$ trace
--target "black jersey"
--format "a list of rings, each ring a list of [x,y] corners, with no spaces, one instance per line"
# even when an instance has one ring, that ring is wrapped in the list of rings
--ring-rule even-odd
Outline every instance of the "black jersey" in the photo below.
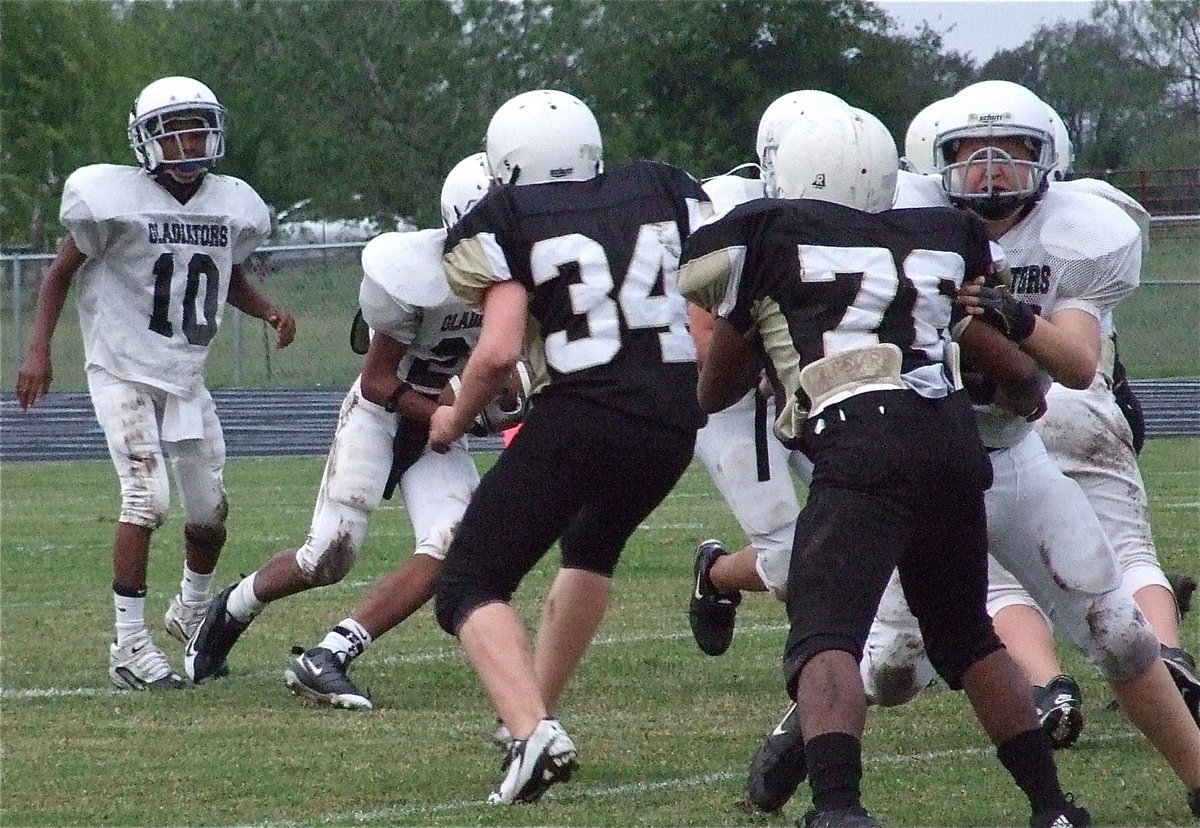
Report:
[[[981,221],[961,211],[941,207],[894,210],[871,214],[827,202],[808,200],[761,199],[741,205],[693,234],[685,243],[681,284],[686,294],[745,332],[757,327],[774,362],[801,366],[840,351],[882,343],[894,344],[901,350],[905,375],[942,362],[955,307],[953,300],[964,279],[989,273],[992,259],[986,228]],[[910,384],[921,389],[932,374]],[[781,317],[786,324],[770,324]]]
[[[700,185],[682,170],[659,162],[635,162],[584,182],[563,182],[503,187],[486,195],[450,232],[445,248],[446,273],[455,292],[471,303],[478,303],[489,284],[511,278],[522,283],[530,294],[531,326],[526,338],[527,357],[551,380],[539,395],[569,394],[636,415],[690,429],[704,423],[696,401],[696,352],[686,326],[686,303],[678,291],[678,267],[682,241],[702,219],[701,206],[709,201]]]

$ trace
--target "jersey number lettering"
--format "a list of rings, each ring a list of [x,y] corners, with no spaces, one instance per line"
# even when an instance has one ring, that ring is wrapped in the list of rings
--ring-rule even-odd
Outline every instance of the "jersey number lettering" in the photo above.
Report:
[[[834,353],[850,348],[878,344],[880,330],[904,331],[899,347],[935,348],[941,338],[945,320],[949,318],[953,293],[962,280],[965,268],[962,257],[953,252],[917,249],[908,254],[899,273],[892,253],[884,248],[842,247],[799,245],[798,253],[802,263],[801,280],[807,282],[835,282],[839,277],[856,279],[856,293],[835,325],[823,333],[823,353]]]
[[[569,234],[537,242],[531,250],[531,275],[536,286],[562,276],[571,282],[568,288],[572,313],[586,326],[586,335],[569,337],[566,329],[545,333],[546,361],[558,372],[569,373],[611,362],[621,348],[621,314],[628,329],[666,328],[657,334],[663,362],[685,362],[695,360],[694,344],[685,327],[685,302],[677,289],[678,259],[681,244],[677,225],[672,220],[642,225],[616,300],[609,296],[615,285],[604,246],[583,234]],[[662,294],[653,295],[661,273]]]
[[[216,335],[220,272],[215,261],[206,253],[195,253],[188,263],[182,318],[182,329],[187,342],[192,345],[207,346]],[[169,319],[172,282],[175,270],[174,253],[167,252],[160,255],[153,265],[152,272],[155,278],[152,311],[149,321],[149,330],[169,338],[173,336],[173,325]],[[204,280],[203,321],[197,321],[196,300],[200,289],[202,276]]]

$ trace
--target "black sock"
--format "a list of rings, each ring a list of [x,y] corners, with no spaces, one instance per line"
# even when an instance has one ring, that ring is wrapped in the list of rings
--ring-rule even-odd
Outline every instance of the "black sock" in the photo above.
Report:
[[[1049,738],[1040,728],[1034,728],[1012,737],[998,747],[996,755],[1029,800],[1033,812],[1038,813],[1067,805],[1067,801],[1059,781]]]
[[[809,780],[814,808],[818,811],[845,809],[861,805],[860,783],[862,775],[861,744],[859,739],[848,733],[832,732],[816,736],[805,743],[805,753],[808,766]]]
[[[114,593],[120,596],[128,598],[144,598],[147,594],[147,588],[145,584],[138,587],[126,587],[119,584],[114,580],[112,586]]]

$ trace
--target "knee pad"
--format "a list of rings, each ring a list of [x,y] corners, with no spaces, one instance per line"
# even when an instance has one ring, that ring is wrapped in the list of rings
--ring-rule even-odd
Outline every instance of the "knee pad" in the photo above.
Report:
[[[1160,646],[1156,635],[1127,592],[1120,590],[1099,596],[1088,610],[1087,621],[1092,636],[1086,649],[1086,655],[1098,668],[1107,680],[1118,682],[1136,678],[1144,674],[1160,656]]]
[[[311,533],[304,545],[296,553],[296,563],[312,586],[327,586],[341,581],[351,569],[355,563],[365,530],[365,524],[359,532],[354,527],[344,524],[332,533]]]
[[[898,706],[912,700],[934,677],[934,669],[925,654],[924,643],[918,630],[897,634],[888,644],[886,651],[878,649],[869,638],[860,667],[868,703],[884,707]]]
[[[121,474],[121,508],[119,521],[155,530],[165,522],[169,506],[169,482],[161,461],[161,454],[134,460],[132,470]]]

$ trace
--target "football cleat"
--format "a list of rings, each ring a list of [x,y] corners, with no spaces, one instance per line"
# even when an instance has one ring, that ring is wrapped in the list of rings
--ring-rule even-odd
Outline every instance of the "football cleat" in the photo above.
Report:
[[[347,672],[350,660],[348,654],[340,654],[323,647],[316,647],[299,653],[284,673],[285,681],[293,693],[330,706],[348,709],[371,710],[373,706],[368,692],[357,688],[349,678]]]
[[[559,722],[551,717],[541,720],[531,735],[526,739],[513,740],[503,767],[506,772],[499,788],[488,796],[489,804],[531,803],[537,801],[555,783],[569,781],[578,766],[576,747]]]
[[[798,828],[882,828],[881,824],[867,811],[859,805],[847,808],[826,810],[822,811],[811,810],[806,813]]]
[[[227,602],[236,584],[231,584],[212,600],[200,624],[186,644],[184,657],[186,673],[194,682],[199,683],[208,678],[227,674],[226,657],[249,624],[233,618],[227,611]]]
[[[1084,726],[1081,691],[1076,681],[1069,676],[1059,675],[1050,680],[1045,686],[1032,686],[1033,697],[1040,727],[1047,734],[1054,749],[1070,748],[1078,738]]]
[[[1034,814],[1030,820],[1030,828],[1085,828],[1091,825],[1090,813],[1084,808],[1075,805],[1072,798],[1068,794],[1068,801],[1065,806]]]
[[[764,812],[778,811],[794,794],[799,785],[806,777],[806,760],[803,740],[798,719],[798,709],[796,703],[792,702],[781,721],[763,741],[753,758],[749,769],[747,785],[747,799],[751,805]]]
[[[169,607],[164,617],[164,625],[169,635],[185,645],[192,636],[201,623],[208,608],[211,603],[211,599],[197,602],[188,602],[184,601],[181,594],[176,594],[171,600]]]
[[[1160,645],[1160,654],[1181,694],[1192,717],[1200,726],[1200,680],[1197,676],[1195,662],[1192,656],[1182,648]]]
[[[116,687],[126,690],[147,690],[178,689],[186,686],[186,682],[170,665],[164,653],[152,640],[148,630],[143,630],[119,645],[115,640],[110,646],[109,676]]]
[[[689,623],[696,642],[702,651],[709,655],[718,656],[724,653],[730,645],[733,635],[736,610],[741,601],[740,591],[727,595],[717,592],[709,577],[710,570],[717,559],[729,553],[718,539],[708,539],[697,547],[694,560],[694,584],[689,603]]]

